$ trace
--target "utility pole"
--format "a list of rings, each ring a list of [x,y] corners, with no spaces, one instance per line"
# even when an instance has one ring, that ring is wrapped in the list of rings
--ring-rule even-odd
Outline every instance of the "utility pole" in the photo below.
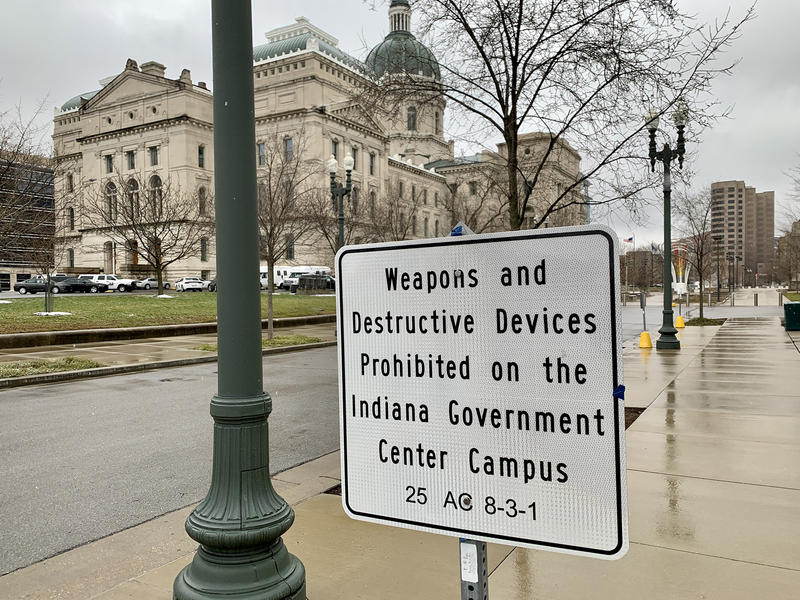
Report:
[[[269,470],[268,418],[272,405],[271,397],[262,390],[261,297],[255,283],[259,270],[253,81],[252,68],[252,21],[250,0],[212,0],[214,108],[215,199],[217,231],[218,309],[218,392],[210,401],[214,427],[212,478],[208,494],[186,520],[186,533],[200,545],[192,562],[180,572],[173,585],[173,599],[237,599],[306,600],[305,571],[301,562],[287,551],[280,536],[293,525],[294,512],[272,487]]]

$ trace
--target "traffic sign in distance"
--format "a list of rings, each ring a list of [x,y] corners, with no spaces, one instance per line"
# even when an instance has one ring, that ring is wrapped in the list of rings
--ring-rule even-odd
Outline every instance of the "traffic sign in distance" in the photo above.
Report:
[[[616,234],[604,226],[590,226],[344,247],[337,255],[340,401],[343,506],[351,518],[487,541],[604,558],[620,558],[628,548],[621,357],[618,321],[618,251]]]

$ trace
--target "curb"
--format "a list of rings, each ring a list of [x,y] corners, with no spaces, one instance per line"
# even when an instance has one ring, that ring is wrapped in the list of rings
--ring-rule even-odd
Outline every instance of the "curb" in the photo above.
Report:
[[[0,349],[10,349],[26,347],[46,346],[148,338],[155,337],[178,336],[217,333],[217,322],[206,323],[182,324],[139,327],[93,329],[0,334]],[[316,315],[278,318],[272,321],[275,328],[335,322],[336,318],[335,314]],[[268,322],[265,318],[262,322],[262,331],[268,327]]]
[[[212,355],[185,359],[180,359],[97,368],[78,371],[68,371],[23,377],[0,379],[0,390],[31,385],[52,383],[139,372],[163,368],[178,367],[206,363],[217,362],[218,358],[217,354]],[[338,341],[329,341],[309,344],[262,349],[262,356],[336,346]]]

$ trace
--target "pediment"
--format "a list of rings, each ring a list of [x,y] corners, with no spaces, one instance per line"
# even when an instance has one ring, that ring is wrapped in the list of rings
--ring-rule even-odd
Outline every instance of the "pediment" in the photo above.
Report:
[[[84,106],[83,111],[101,109],[107,106],[112,106],[132,100],[137,100],[145,97],[157,95],[174,88],[175,84],[173,81],[161,78],[157,79],[134,71],[126,70],[120,74],[107,84],[92,98]]]
[[[341,104],[330,108],[326,111],[330,114],[385,135],[386,132],[383,126],[367,111],[360,105],[354,102]]]

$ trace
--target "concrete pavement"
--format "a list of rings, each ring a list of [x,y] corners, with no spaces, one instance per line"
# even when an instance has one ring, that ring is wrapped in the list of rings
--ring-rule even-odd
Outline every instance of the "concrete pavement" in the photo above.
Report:
[[[613,562],[491,545],[489,553],[491,598],[557,600],[594,598],[635,599],[793,599],[800,588],[800,403],[800,354],[776,318],[730,320],[721,328],[688,328],[679,334],[684,348],[679,352],[640,351],[629,348],[624,352],[626,403],[648,407],[627,433],[628,481],[631,548],[623,559]],[[458,598],[458,548],[457,539],[352,521],[343,514],[339,497],[321,493],[339,480],[338,452],[275,476],[276,488],[295,506],[296,522],[284,538],[289,549],[303,560],[308,574],[308,595],[314,599]],[[0,598],[170,598],[172,580],[191,558],[195,544],[183,533],[182,522],[191,506],[15,572],[0,578]]]

